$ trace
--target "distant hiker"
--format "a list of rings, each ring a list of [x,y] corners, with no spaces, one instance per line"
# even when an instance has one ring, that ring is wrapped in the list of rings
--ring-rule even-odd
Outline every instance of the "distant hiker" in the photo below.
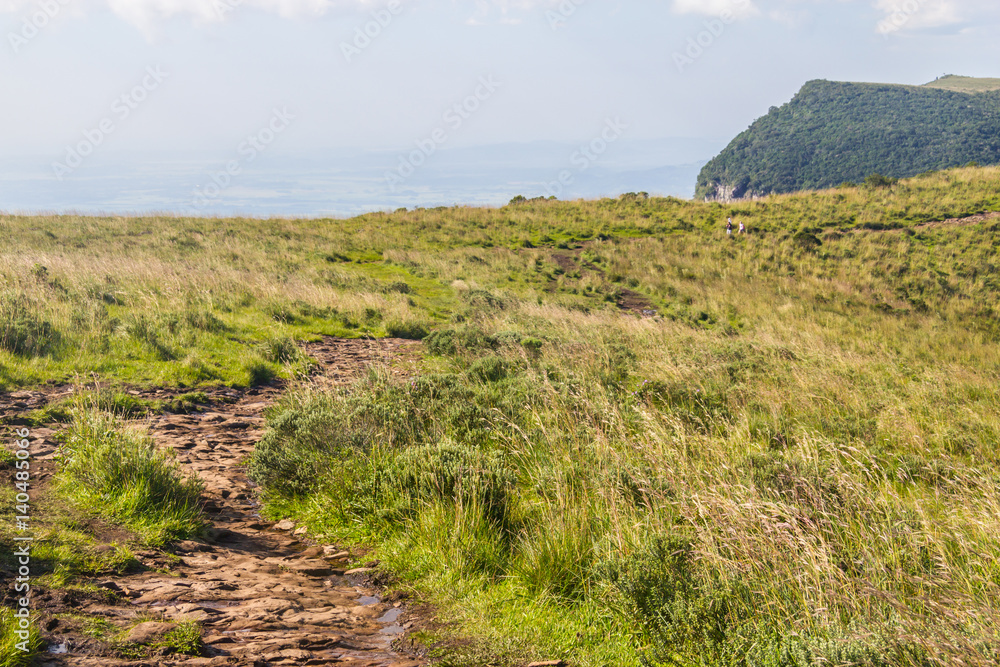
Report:
[[[739,233],[742,234],[746,234],[746,228],[742,220],[739,223]]]
[[[728,218],[727,223],[726,229],[727,235],[731,235],[732,233],[733,226],[731,218]]]

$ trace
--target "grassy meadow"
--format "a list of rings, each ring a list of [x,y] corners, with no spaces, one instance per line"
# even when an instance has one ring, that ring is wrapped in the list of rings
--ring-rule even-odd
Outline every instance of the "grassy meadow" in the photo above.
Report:
[[[297,382],[269,412],[269,430],[248,465],[273,517],[293,517],[330,542],[365,545],[399,588],[435,605],[440,623],[421,627],[415,636],[442,665],[524,665],[532,659],[563,659],[577,667],[658,665],[857,666],[989,665],[1000,658],[1000,217],[962,225],[937,222],[1000,210],[1000,168],[969,168],[927,174],[886,187],[850,187],[728,204],[629,195],[598,201],[525,200],[497,209],[457,207],[364,215],[350,220],[291,220],[0,216],[0,388],[99,380],[113,385],[244,386],[303,375],[310,364],[294,344],[317,335],[423,338],[425,355],[418,375],[398,380],[378,367],[349,388],[325,391]],[[128,430],[78,413],[70,430],[82,456],[121,463],[95,433]],[[163,465],[153,466],[182,511],[194,490]],[[138,521],[144,499],[124,494],[119,521]],[[80,470],[116,490],[128,482],[99,470]],[[749,235],[726,237],[725,217],[747,223]],[[182,515],[179,529],[191,530],[198,517]],[[129,447],[148,458],[139,435]]]

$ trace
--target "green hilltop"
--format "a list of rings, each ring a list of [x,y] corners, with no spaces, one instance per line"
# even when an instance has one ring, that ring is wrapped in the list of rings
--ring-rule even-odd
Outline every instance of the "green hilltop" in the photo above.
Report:
[[[954,75],[946,75],[936,80],[925,85],[924,87],[961,92],[973,93],[1000,90],[1000,78],[979,78]]]
[[[790,103],[769,110],[704,167],[698,178],[696,197],[736,199],[765,194],[827,188],[846,182],[861,181],[874,172],[897,178],[973,163],[1000,164],[1000,79],[982,79],[948,75],[924,86],[808,81]]]

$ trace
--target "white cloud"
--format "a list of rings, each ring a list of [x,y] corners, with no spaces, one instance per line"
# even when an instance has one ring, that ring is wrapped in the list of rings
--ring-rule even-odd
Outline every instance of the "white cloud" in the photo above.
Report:
[[[273,13],[286,18],[306,16],[317,16],[336,11],[364,11],[386,6],[388,0],[49,0],[50,4],[73,9],[76,14],[89,9],[105,7],[148,34],[159,21],[173,17],[188,17],[198,24],[220,22],[241,9],[252,8]],[[25,13],[38,9],[38,0],[0,0],[0,13]],[[413,0],[398,0],[404,4]]]
[[[681,14],[700,14],[714,16],[720,16],[727,12],[739,17],[754,15],[760,12],[752,0],[674,0],[672,8],[674,12]]]
[[[890,34],[895,32],[967,27],[974,25],[996,25],[1000,20],[1000,4],[994,0],[874,0],[873,6],[884,14],[877,26],[877,31],[884,34]]]
[[[222,22],[235,13],[245,8],[253,8],[273,13],[286,18],[321,15],[336,10],[358,10],[378,6],[384,6],[385,2],[377,2],[373,0],[94,0],[96,4],[104,1],[113,12],[138,28],[148,37],[154,34],[156,26],[163,20],[175,17],[189,17],[197,24]]]
[[[912,30],[936,28],[958,24],[965,21],[958,5],[962,3],[951,0],[875,0],[875,8],[883,12],[884,16],[877,26],[878,32],[886,34],[903,30]]]
[[[466,3],[475,5],[475,10],[466,23],[470,25],[484,25],[495,20],[502,24],[515,25],[522,23],[523,19],[512,14],[518,14],[544,6],[549,6],[556,4],[551,0],[474,0]],[[577,4],[584,0],[576,0]]]
[[[238,11],[248,8],[269,12],[285,18],[319,16],[330,13],[366,12],[386,7],[390,0],[47,0],[64,8],[72,7],[78,15],[89,9],[105,7],[149,35],[155,32],[156,24],[173,17],[187,17],[197,24],[222,22]],[[564,0],[456,0],[457,4],[467,4],[473,12],[469,22],[474,24],[494,20],[508,24],[518,24],[522,19],[516,14],[545,7],[551,7]],[[25,13],[37,9],[38,0],[0,0],[0,13]],[[413,4],[418,0],[396,0],[404,5]],[[585,0],[569,0],[579,4]],[[733,0],[740,3],[748,0]]]
[[[720,17],[728,11],[739,18],[765,14],[775,21],[792,24],[800,23],[812,11],[809,6],[831,2],[869,5],[882,13],[877,29],[882,33],[938,28],[1000,21],[1000,3],[996,0],[671,0],[672,12]],[[315,16],[339,12],[364,12],[385,6],[388,0],[49,0],[78,15],[88,9],[105,7],[150,35],[161,21],[174,17],[187,17],[198,25],[224,21],[229,15],[244,8],[266,11],[285,18]],[[552,8],[562,2],[581,4],[586,0],[451,0],[455,5],[467,5],[471,11],[469,22],[475,24],[496,21],[515,24],[522,20],[521,14],[526,11]],[[39,0],[0,0],[0,13],[27,12],[37,9]],[[404,4],[414,4],[418,0],[398,0]]]
[[[878,24],[879,32],[888,33],[910,30],[925,30],[974,25],[994,25],[1000,21],[1000,3],[996,0],[672,0],[672,10],[679,14],[696,14],[718,16],[725,11],[733,12],[737,17],[745,17],[764,13],[774,21],[791,26],[801,25],[814,13],[817,5],[836,3],[872,6],[882,14]]]

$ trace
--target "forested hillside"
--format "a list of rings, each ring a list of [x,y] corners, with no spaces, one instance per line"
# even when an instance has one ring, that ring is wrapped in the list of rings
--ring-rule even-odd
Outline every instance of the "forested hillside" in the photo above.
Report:
[[[874,173],[899,178],[975,162],[986,165],[1000,163],[1000,90],[972,84],[993,80],[946,77],[924,87],[820,81],[809,81],[788,104],[771,110],[732,141],[726,149],[703,168],[697,183],[697,198],[739,198],[758,194],[777,193],[831,187],[847,181],[857,182]],[[949,88],[960,88],[976,92],[961,92]]]

